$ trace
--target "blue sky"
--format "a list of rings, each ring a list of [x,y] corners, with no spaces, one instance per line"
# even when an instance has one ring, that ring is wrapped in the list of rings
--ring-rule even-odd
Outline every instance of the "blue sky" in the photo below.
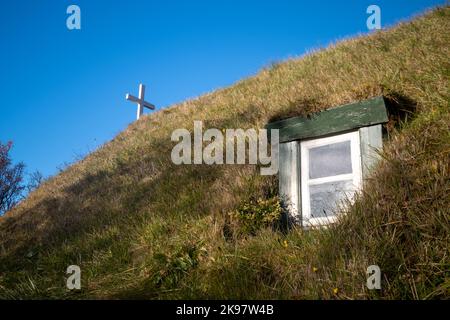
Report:
[[[111,139],[135,120],[136,106],[124,99],[125,93],[137,94],[139,81],[147,85],[146,100],[161,108],[233,83],[258,71],[273,62],[300,55],[314,48],[322,47],[341,38],[368,32],[366,8],[373,3],[381,7],[382,26],[386,27],[439,4],[445,4],[445,0],[402,0],[298,1],[232,1],[153,1],[129,0],[125,1],[87,0],[29,0],[25,1],[2,1],[0,15],[0,141],[5,142],[10,140],[14,141],[13,160],[25,162],[29,173],[39,169],[46,177],[56,173],[58,167],[80,155],[85,154]],[[68,30],[66,26],[66,9],[73,3],[81,8],[81,30]]]

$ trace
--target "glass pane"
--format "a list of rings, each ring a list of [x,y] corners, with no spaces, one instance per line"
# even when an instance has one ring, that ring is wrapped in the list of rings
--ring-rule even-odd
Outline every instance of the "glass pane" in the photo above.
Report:
[[[310,190],[310,194],[311,218],[327,217],[335,216],[337,205],[343,200],[347,199],[351,199],[355,189],[353,185],[352,180],[347,180],[343,181],[339,181],[326,183],[315,185],[310,185],[309,190]]]
[[[335,143],[309,149],[309,178],[311,179],[352,173],[351,154],[351,148],[350,141],[345,141],[343,142]]]

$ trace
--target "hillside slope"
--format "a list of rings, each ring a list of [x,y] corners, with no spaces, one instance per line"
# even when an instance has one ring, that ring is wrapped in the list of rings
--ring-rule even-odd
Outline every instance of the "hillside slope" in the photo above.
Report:
[[[450,133],[449,79],[450,75],[450,7],[438,9],[388,30],[341,42],[328,48],[266,68],[257,75],[239,82],[232,86],[145,116],[98,150],[46,182],[17,207],[0,220],[0,298],[318,298],[450,298],[450,176],[449,171]],[[361,195],[340,223],[326,230],[307,232],[295,229],[285,233],[268,227],[251,234],[239,232],[239,224],[228,215],[247,202],[255,203],[256,199],[273,199],[277,189],[276,177],[262,177],[254,166],[173,165],[169,154],[175,143],[170,140],[172,130],[185,127],[192,132],[193,120],[203,120],[205,128],[261,128],[271,119],[296,115],[305,115],[335,106],[383,94],[394,108],[414,110],[405,124],[388,123],[389,137],[380,163]],[[82,291],[72,293],[65,288],[65,269],[72,264],[80,265],[82,272]],[[366,287],[366,266],[378,263],[383,273],[383,291],[369,291]]]

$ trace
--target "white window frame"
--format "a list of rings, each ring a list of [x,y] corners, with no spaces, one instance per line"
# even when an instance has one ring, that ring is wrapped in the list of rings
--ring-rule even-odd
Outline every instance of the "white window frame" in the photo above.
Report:
[[[336,221],[338,213],[331,217],[327,217],[311,218],[310,196],[309,185],[322,184],[322,183],[346,180],[352,180],[356,191],[360,190],[362,182],[361,155],[359,131],[356,131],[342,134],[340,134],[328,137],[309,140],[300,141],[300,155],[301,173],[300,177],[301,181],[301,193],[302,221],[305,226],[310,226],[325,225]],[[348,174],[342,174],[334,176],[330,176],[313,179],[309,179],[309,149],[335,143],[343,142],[346,141],[350,141],[351,151],[352,173]],[[353,202],[353,196],[349,199]]]

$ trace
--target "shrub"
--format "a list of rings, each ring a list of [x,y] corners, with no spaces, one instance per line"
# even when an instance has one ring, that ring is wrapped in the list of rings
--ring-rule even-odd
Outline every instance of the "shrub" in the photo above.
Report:
[[[196,268],[199,262],[200,255],[206,254],[204,248],[194,244],[186,244],[179,249],[178,251],[171,255],[164,253],[156,253],[153,257],[157,265],[157,272],[152,276],[152,283],[158,287],[169,288],[173,288],[177,286],[179,281],[192,269]]]
[[[230,213],[231,220],[236,222],[239,230],[244,233],[254,235],[259,230],[266,227],[274,227],[280,220],[282,210],[279,198],[280,197],[276,196],[268,199],[259,199],[255,201],[250,200],[245,202],[234,211]]]
[[[14,207],[21,198],[22,193],[25,188],[23,184],[23,180],[24,164],[20,163],[16,165],[13,165],[10,156],[9,152],[12,146],[12,142],[8,142],[7,144],[2,144],[0,141],[0,215],[8,211]]]

